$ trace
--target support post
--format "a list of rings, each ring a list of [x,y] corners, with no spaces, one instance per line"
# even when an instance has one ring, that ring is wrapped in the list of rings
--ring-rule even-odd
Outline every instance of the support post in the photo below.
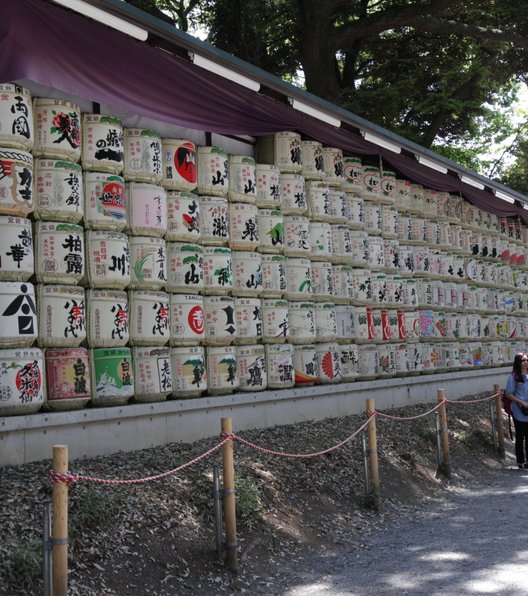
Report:
[[[67,596],[68,588],[68,486],[66,482],[53,482],[53,488],[52,501],[53,505],[52,528],[52,574],[53,596]],[[64,474],[68,472],[68,447],[65,445],[57,445],[53,447],[53,469],[55,473]]]
[[[497,422],[497,428],[498,451],[501,458],[505,458],[505,450],[504,429],[503,424],[502,409],[501,390],[499,385],[495,383],[494,388],[495,399],[494,397],[495,405],[495,418]]]
[[[444,475],[448,480],[451,476],[450,459],[448,437],[447,416],[444,392],[444,389],[438,389],[437,394],[438,402],[441,404],[438,410],[440,429],[439,427],[442,456],[442,462],[438,468],[437,472]]]
[[[226,562],[228,569],[236,572],[238,568],[237,557],[236,524],[236,511],[235,488],[233,446],[233,441],[229,440],[222,448],[223,472],[224,506],[224,511],[226,547]],[[224,435],[228,435],[232,433],[232,418],[221,418],[221,430]]]
[[[377,445],[376,424],[375,416],[372,416],[367,426],[368,448],[370,487],[370,503],[375,510],[379,509],[380,501],[380,493],[379,478]],[[366,413],[369,417],[375,410],[375,403],[374,399],[366,399]]]

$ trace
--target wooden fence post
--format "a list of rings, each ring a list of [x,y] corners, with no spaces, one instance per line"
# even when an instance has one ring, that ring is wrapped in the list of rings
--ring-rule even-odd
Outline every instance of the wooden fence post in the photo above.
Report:
[[[53,509],[52,524],[52,574],[53,596],[67,596],[68,588],[68,484],[65,482],[54,482],[52,496]],[[68,447],[64,445],[57,445],[53,447],[53,472],[60,474],[64,474],[68,472]]]
[[[505,456],[505,447],[504,432],[502,410],[501,390],[499,385],[495,383],[494,388],[495,399],[494,397],[495,405],[495,417],[497,424],[498,450],[499,454],[503,459]]]
[[[437,394],[438,402],[441,404],[438,410],[439,413],[440,437],[442,456],[442,460],[438,468],[437,472],[443,474],[448,480],[451,476],[450,461],[448,435],[447,416],[444,392],[444,389],[438,389]]]
[[[380,489],[378,463],[377,439],[376,430],[376,421],[375,416],[371,416],[367,427],[368,447],[369,475],[370,475],[370,503],[375,510],[379,509],[380,501]],[[375,403],[374,399],[366,399],[366,413],[369,417],[375,410]]]
[[[229,440],[222,448],[223,472],[223,488],[224,510],[225,529],[226,545],[226,563],[228,568],[233,571],[237,571],[238,567],[237,558],[236,523],[236,511],[235,486],[233,448],[233,441]],[[228,435],[232,432],[232,418],[221,418],[221,430],[223,434]]]

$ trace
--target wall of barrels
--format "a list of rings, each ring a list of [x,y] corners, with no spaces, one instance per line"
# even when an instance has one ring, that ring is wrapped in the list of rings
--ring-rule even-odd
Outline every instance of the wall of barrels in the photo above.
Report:
[[[381,163],[372,165],[289,131],[257,139],[254,157],[228,154],[222,147],[196,146],[187,139],[164,138],[155,130],[127,128],[112,114],[82,113],[72,101],[38,97],[16,84],[2,84],[0,94],[0,416],[98,406],[256,391],[501,365],[527,344],[528,328],[525,293],[528,286],[527,227],[480,210],[459,196],[429,189],[398,177]]]

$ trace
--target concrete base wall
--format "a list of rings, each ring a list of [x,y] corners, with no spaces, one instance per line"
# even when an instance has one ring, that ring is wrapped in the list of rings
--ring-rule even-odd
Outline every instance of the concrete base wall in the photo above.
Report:
[[[178,401],[174,400],[157,403],[86,409],[76,411],[43,413],[24,416],[0,418],[0,466],[21,464],[51,458],[53,445],[68,444],[70,460],[142,449],[177,442],[191,442],[220,433],[220,417],[232,417],[234,432],[246,429],[262,428],[360,413],[364,411],[366,398],[373,398],[377,409],[381,410],[437,401],[437,389],[444,389],[446,398],[453,399],[493,390],[493,384],[505,385],[507,370],[505,367],[409,377],[357,382],[347,384],[325,385],[287,390],[273,390],[254,394],[246,393]]]

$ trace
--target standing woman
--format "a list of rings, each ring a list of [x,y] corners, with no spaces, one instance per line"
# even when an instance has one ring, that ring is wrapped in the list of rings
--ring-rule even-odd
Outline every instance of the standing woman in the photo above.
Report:
[[[528,468],[528,355],[523,353],[517,353],[513,362],[513,369],[508,379],[505,390],[506,397],[512,401],[512,415],[514,420],[515,432],[515,450],[517,463],[519,468]]]

